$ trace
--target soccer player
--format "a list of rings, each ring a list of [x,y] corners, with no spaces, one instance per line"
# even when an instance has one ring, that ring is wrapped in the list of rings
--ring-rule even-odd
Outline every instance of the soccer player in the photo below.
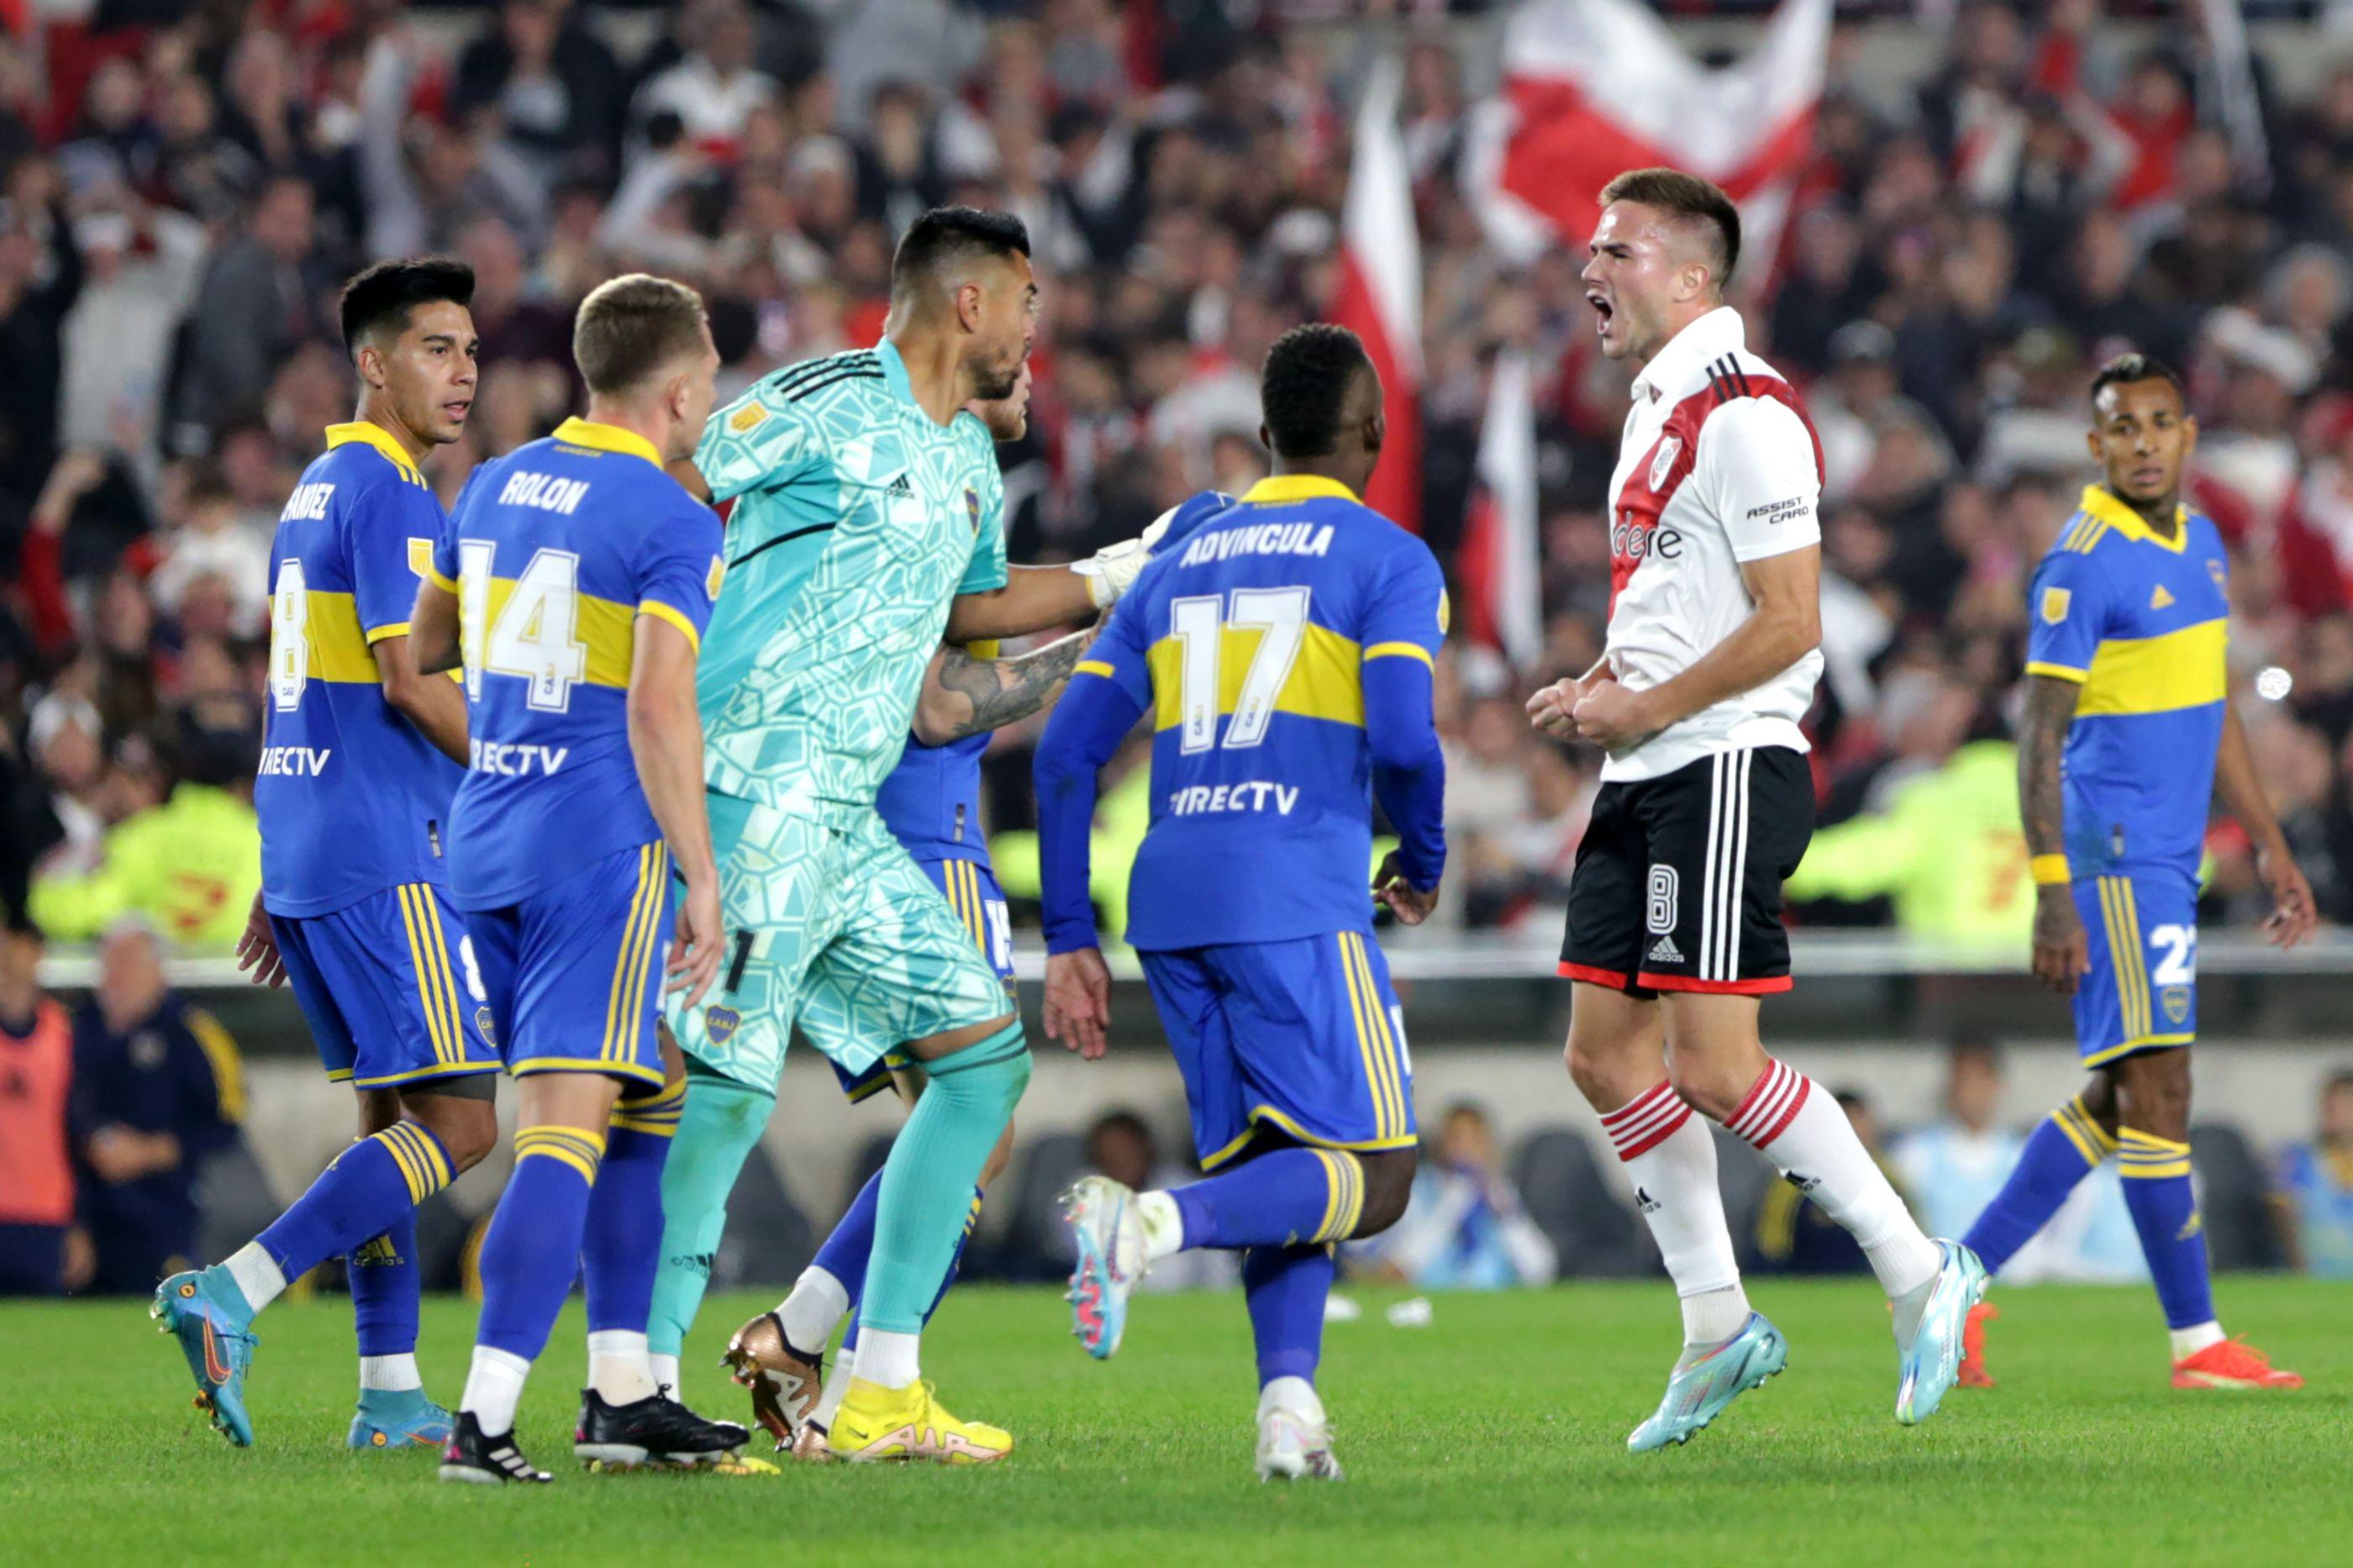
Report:
[[[701,681],[709,745],[706,774],[732,945],[719,993],[705,1005],[672,1008],[670,1022],[694,1068],[681,1142],[704,1176],[701,1192],[670,1191],[671,1216],[720,1214],[735,1167],[766,1116],[793,1023],[852,1078],[870,1069],[893,1041],[928,1081],[890,1154],[880,1183],[855,1373],[828,1436],[833,1453],[854,1460],[908,1458],[983,1464],[1010,1451],[1009,1435],[943,1411],[920,1376],[919,1332],[962,1237],[976,1183],[1029,1079],[1029,1055],[1019,1023],[995,967],[876,812],[877,791],[898,763],[939,645],[1023,635],[1092,616],[1124,591],[1146,559],[1139,541],[1069,567],[1008,570],[1004,557],[1001,482],[987,429],[964,405],[1012,395],[1031,340],[1037,295],[1026,230],[1016,217],[968,208],[937,208],[910,225],[894,256],[890,327],[878,345],[777,371],[714,417],[687,474],[717,501],[732,501],[729,579]]]
[[[410,606],[445,515],[418,466],[432,448],[459,439],[475,392],[477,338],[469,310],[474,277],[454,259],[387,260],[353,277],[341,297],[342,331],[363,387],[355,419],[325,431],[327,450],[304,471],[281,515],[271,549],[272,613],[264,748],[254,798],[261,826],[263,885],[237,951],[258,984],[292,984],[330,1079],[351,1083],[358,1096],[361,1142],[340,1155],[280,1219],[220,1265],[164,1279],[153,1313],[179,1340],[214,1425],[239,1447],[254,1439],[242,1384],[256,1345],[251,1322],[292,1280],[330,1258],[347,1255],[360,1356],[360,1397],[347,1443],[359,1450],[441,1444],[451,1433],[448,1413],[424,1394],[414,1355],[419,1317],[414,1208],[486,1154],[497,1137],[491,1096],[497,1058],[481,1010],[461,999],[453,956],[461,931],[444,858],[468,736],[464,695],[455,682],[419,676],[410,657]]]
[[[877,806],[893,835],[937,886],[1011,991],[1012,946],[1005,898],[990,868],[987,843],[978,831],[981,762],[991,731],[1033,713],[1058,696],[1094,635],[1082,631],[1011,660],[991,657],[992,645],[943,648],[928,675],[910,744],[881,791]],[[856,1315],[870,1258],[881,1176],[870,1177],[784,1301],[744,1324],[731,1339],[725,1356],[737,1382],[751,1389],[755,1418],[797,1458],[821,1462],[831,1457],[827,1435],[855,1370]],[[1208,490],[1170,510],[1145,535],[1160,550],[1171,549],[1204,520],[1232,505],[1231,497]],[[890,1087],[910,1101],[921,1090],[920,1076],[892,1052],[861,1079],[842,1074],[844,1091],[855,1104]],[[999,443],[1018,439],[1027,427],[1027,369],[1014,400],[970,405]],[[988,1186],[1009,1161],[1013,1131],[1010,1122],[979,1176],[964,1237],[976,1226]],[[845,1317],[852,1320],[831,1370],[823,1367],[822,1350]],[[660,1321],[665,1298],[657,1290],[657,1330],[682,1337],[686,1324]],[[705,1257],[718,1241],[715,1227],[685,1244]],[[665,1281],[687,1249],[665,1243]],[[700,1284],[701,1274],[680,1268],[679,1275]],[[955,1276],[962,1243],[941,1293]]]
[[[459,950],[468,991],[494,1017],[506,1069],[518,1079],[517,1159],[480,1249],[483,1303],[474,1356],[440,1479],[488,1484],[548,1481],[519,1451],[512,1430],[521,1391],[577,1272],[585,1276],[591,1364],[574,1440],[580,1458],[618,1464],[715,1460],[744,1439],[743,1427],[700,1420],[655,1385],[645,1335],[659,1234],[660,1174],[683,1091],[666,1072],[657,1035],[663,980],[699,997],[720,963],[718,889],[700,783],[702,747],[692,692],[697,650],[722,575],[720,523],[664,471],[693,448],[714,399],[715,353],[700,295],[670,280],[631,274],[599,286],[578,309],[573,351],[589,395],[586,416],[476,469],[433,551],[412,617],[415,655],[427,672],[463,665],[471,756],[448,826],[452,893],[468,930]]]
[[[2120,1163],[2125,1195],[2168,1325],[2176,1388],[2297,1388],[2303,1380],[2224,1332],[2216,1318],[2189,1163],[2190,1047],[2196,1030],[2197,877],[2211,800],[2217,792],[2255,846],[2257,868],[2275,905],[2265,929],[2274,945],[2292,948],[2312,933],[2316,903],[2269,805],[2227,689],[2227,553],[2212,522],[2180,504],[2180,482],[2198,435],[2177,374],[2158,361],[2133,353],[2110,361],[2094,376],[2088,449],[2104,472],[2042,560],[2030,588],[2028,658],[2019,767],[2021,812],[2037,893],[2032,940],[2033,973],[2072,999],[2077,1046],[2091,1082],[2034,1130],[2012,1174],[1966,1237],[1994,1272],[2041,1229],[2085,1174],[2113,1155]],[[1968,1381],[1989,1383],[1973,1346]]]
[[[1203,1182],[1141,1195],[1108,1177],[1085,1177],[1065,1197],[1078,1250],[1071,1293],[1077,1335],[1092,1355],[1108,1358],[1122,1342],[1130,1293],[1156,1260],[1184,1248],[1239,1249],[1258,1354],[1257,1468],[1261,1478],[1340,1478],[1314,1380],[1336,1242],[1380,1234],[1404,1213],[1418,1156],[1403,1018],[1370,929],[1371,801],[1377,797],[1402,841],[1374,880],[1380,900],[1409,924],[1427,917],[1443,869],[1443,760],[1431,713],[1434,663],[1448,616],[1440,566],[1422,542],[1359,502],[1385,437],[1380,381],[1360,342],[1343,327],[1311,324],[1279,338],[1262,368],[1262,440],[1274,455],[1274,471],[1179,549],[1164,552],[1113,616],[1049,727],[1035,762],[1048,946],[1046,1028],[1090,1060],[1104,1053],[1109,984],[1087,889],[1097,773],[1143,714],[1154,716],[1151,821],[1134,866],[1128,941],[1135,949],[1184,1079]]]
[[[1983,1289],[1983,1271],[1967,1250],[1924,1235],[1830,1094],[1761,1047],[1760,999],[1791,986],[1780,889],[1811,835],[1813,798],[1799,723],[1819,678],[1820,447],[1788,384],[1746,347],[1742,318],[1723,298],[1739,247],[1738,213],[1717,187],[1681,171],[1648,168],[1609,182],[1585,277],[1604,355],[1640,367],[1609,498],[1613,602],[1602,659],[1529,699],[1531,721],[1549,733],[1589,739],[1606,752],[1601,785],[1572,874],[1561,972],[1573,982],[1567,1066],[1617,1149],[1682,1301],[1683,1344],[1659,1409],[1628,1438],[1637,1452],[1683,1441],[1786,1363],[1783,1336],[1746,1301],[1724,1216],[1712,1138],[1694,1109],[1748,1142],[1856,1239],[1890,1300],[1901,1365],[1895,1417],[1907,1425],[1928,1417],[1955,1377],[1967,1314]]]

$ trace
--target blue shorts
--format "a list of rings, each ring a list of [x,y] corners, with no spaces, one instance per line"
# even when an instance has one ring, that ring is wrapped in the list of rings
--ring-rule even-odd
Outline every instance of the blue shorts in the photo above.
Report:
[[[495,1070],[500,1063],[489,1011],[463,987],[456,953],[466,930],[445,889],[430,882],[399,884],[327,914],[308,917],[269,916],[280,953],[330,1079],[363,1089],[412,1085],[436,1079]]]
[[[465,914],[469,935],[462,946],[468,982],[498,1021],[498,1041],[509,1074],[585,1070],[659,1086],[665,1079],[658,1032],[676,900],[665,846],[658,840],[617,853],[511,907]]]
[[[2142,867],[2116,874],[2077,879],[2072,888],[2089,938],[2090,969],[2074,994],[2074,1018],[2079,1054],[2085,1066],[2101,1066],[2141,1051],[2185,1047],[2194,1039],[2196,1026],[2196,882],[2190,875],[2170,868]]]
[[[1261,1122],[1308,1144],[1366,1151],[1409,1147],[1417,1143],[1409,1058],[1400,1012],[1379,945],[1354,931],[1286,941],[1141,952],[1144,973],[1186,1085],[1198,1158],[1207,1172],[1240,1154]]]
[[[968,932],[973,936],[1010,994],[1014,987],[1009,914],[1005,896],[989,866],[966,859],[917,859],[917,865],[943,893]],[[892,1049],[877,1063],[859,1074],[847,1071],[826,1052],[845,1093],[854,1104],[891,1088],[892,1069],[909,1067],[909,1058]],[[803,1018],[803,1028],[809,1027],[810,1020]]]

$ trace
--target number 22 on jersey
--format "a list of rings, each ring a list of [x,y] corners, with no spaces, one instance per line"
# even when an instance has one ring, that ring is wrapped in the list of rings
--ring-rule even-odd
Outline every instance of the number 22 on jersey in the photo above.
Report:
[[[540,547],[512,584],[499,583],[494,574],[496,543],[479,540],[460,542],[462,652],[468,698],[480,697],[484,673],[513,677],[529,681],[528,705],[537,711],[567,712],[573,687],[586,677],[589,648],[579,637],[578,555],[572,552]]]

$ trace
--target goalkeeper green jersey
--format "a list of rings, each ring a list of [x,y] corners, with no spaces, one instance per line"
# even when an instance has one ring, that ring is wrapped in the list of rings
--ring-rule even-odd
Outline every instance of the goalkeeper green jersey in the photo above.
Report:
[[[843,823],[870,811],[907,741],[924,671],[941,641],[954,596],[999,588],[1007,582],[1002,484],[987,427],[965,411],[942,426],[915,403],[902,358],[888,342],[792,366],[766,377],[710,419],[694,458],[717,503],[731,503],[724,580],[704,642],[697,679],[706,745],[706,782],[712,791],[798,815]]]

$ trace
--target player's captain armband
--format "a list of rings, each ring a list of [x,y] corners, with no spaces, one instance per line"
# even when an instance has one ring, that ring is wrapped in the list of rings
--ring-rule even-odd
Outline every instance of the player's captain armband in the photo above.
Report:
[[[2041,886],[2067,885],[2073,880],[2068,860],[2063,854],[2047,854],[2031,858],[2029,864],[2030,874],[2034,884]]]
[[[2045,624],[2055,626],[2063,624],[2066,618],[2072,600],[2072,591],[2064,587],[2048,586],[2042,590],[2039,605],[2039,615]]]

